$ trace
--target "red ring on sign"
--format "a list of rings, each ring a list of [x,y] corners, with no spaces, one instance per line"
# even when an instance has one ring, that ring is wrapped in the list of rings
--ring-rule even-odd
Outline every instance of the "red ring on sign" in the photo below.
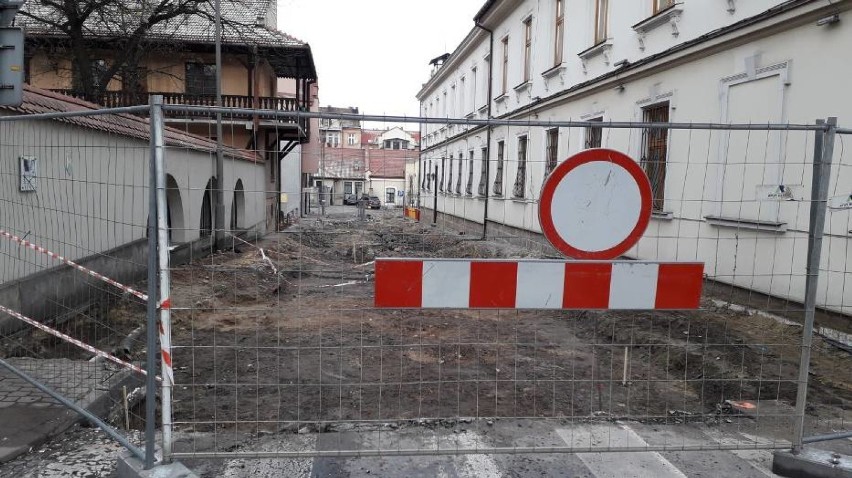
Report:
[[[589,149],[576,154],[557,166],[548,177],[543,186],[539,206],[539,219],[543,234],[556,249],[569,257],[576,259],[588,259],[601,260],[614,259],[625,253],[639,241],[646,229],[651,218],[652,194],[651,186],[647,176],[638,163],[628,156],[618,151],[607,149]],[[553,198],[558,185],[572,170],[584,164],[596,161],[614,163],[626,170],[635,180],[639,189],[641,201],[639,217],[635,226],[629,234],[623,241],[608,249],[599,251],[588,251],[575,248],[562,239],[553,222],[551,214]]]

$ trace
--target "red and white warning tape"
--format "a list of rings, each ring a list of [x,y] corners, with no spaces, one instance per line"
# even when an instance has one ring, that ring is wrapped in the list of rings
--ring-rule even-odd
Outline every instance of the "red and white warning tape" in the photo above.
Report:
[[[171,348],[170,333],[167,334],[163,324],[162,315],[168,315],[170,311],[170,298],[164,298],[161,303],[160,307],[161,315],[161,319],[158,323],[159,327],[159,336],[161,347],[161,355],[164,372],[170,386],[174,384],[174,375],[172,358],[171,353]]]
[[[51,335],[55,336],[79,347],[84,350],[141,374],[146,376],[147,372],[143,369],[101,350],[91,346],[81,341],[56,330],[6,307],[0,305],[0,311],[31,325]],[[156,380],[162,380],[158,376]]]
[[[133,295],[144,301],[147,301],[148,296],[130,287],[120,283],[101,274],[84,267],[62,256],[8,232],[4,230],[0,229],[0,235],[23,246],[40,253],[45,254],[52,258],[60,261],[87,274],[111,285],[123,291]]]

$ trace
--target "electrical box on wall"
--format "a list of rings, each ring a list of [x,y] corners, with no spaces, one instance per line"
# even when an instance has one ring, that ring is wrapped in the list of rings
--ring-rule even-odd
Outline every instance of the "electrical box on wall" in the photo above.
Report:
[[[37,158],[30,156],[20,156],[20,192],[37,191],[38,180],[37,171]]]

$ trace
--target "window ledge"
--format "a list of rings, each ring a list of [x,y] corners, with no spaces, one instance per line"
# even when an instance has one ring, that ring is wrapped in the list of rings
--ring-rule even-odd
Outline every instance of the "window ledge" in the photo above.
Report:
[[[519,93],[526,90],[530,88],[532,83],[531,80],[528,80],[514,87],[513,88],[514,91]]]
[[[632,28],[639,36],[640,49],[644,51],[645,47],[644,41],[647,33],[667,23],[671,26],[671,35],[676,38],[679,34],[679,30],[678,26],[683,9],[682,3],[676,3],[655,15],[644,20],[632,26]]]
[[[602,56],[606,65],[610,65],[610,57],[613,45],[612,39],[607,39],[577,54],[581,60],[584,73],[587,73],[587,65],[588,61],[598,56]]]
[[[475,114],[475,112],[471,112],[466,115],[465,116],[466,119],[470,119],[474,118]]]
[[[787,227],[787,223],[781,222],[764,221],[732,218],[717,216],[704,216],[707,223],[714,226],[753,230],[780,233],[786,232]]]
[[[478,110],[480,113],[484,113],[486,112],[488,108],[488,104],[484,104],[478,108]]]
[[[672,221],[674,218],[673,213],[669,211],[652,211],[651,216],[652,220],[653,219],[668,221]]]
[[[543,72],[543,73],[540,75],[546,79],[550,79],[557,76],[561,77],[564,73],[566,68],[564,63],[561,63]]]
[[[494,102],[497,103],[501,103],[507,99],[508,97],[509,96],[505,93],[504,93],[499,96],[495,98],[494,97]]]
[[[613,43],[611,38],[596,44],[585,50],[576,55],[583,60],[587,60],[606,53],[611,50]]]
[[[522,204],[533,203],[534,201],[530,199],[519,197],[514,197],[510,199],[512,200],[512,202],[518,203]]]

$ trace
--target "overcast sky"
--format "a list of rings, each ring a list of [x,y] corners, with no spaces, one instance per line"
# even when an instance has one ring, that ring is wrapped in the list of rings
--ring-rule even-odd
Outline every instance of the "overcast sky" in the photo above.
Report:
[[[321,106],[358,106],[362,113],[417,116],[420,109],[414,96],[429,76],[429,60],[454,49],[473,27],[473,17],[485,0],[278,0],[278,23],[281,30],[310,44],[318,72]]]

